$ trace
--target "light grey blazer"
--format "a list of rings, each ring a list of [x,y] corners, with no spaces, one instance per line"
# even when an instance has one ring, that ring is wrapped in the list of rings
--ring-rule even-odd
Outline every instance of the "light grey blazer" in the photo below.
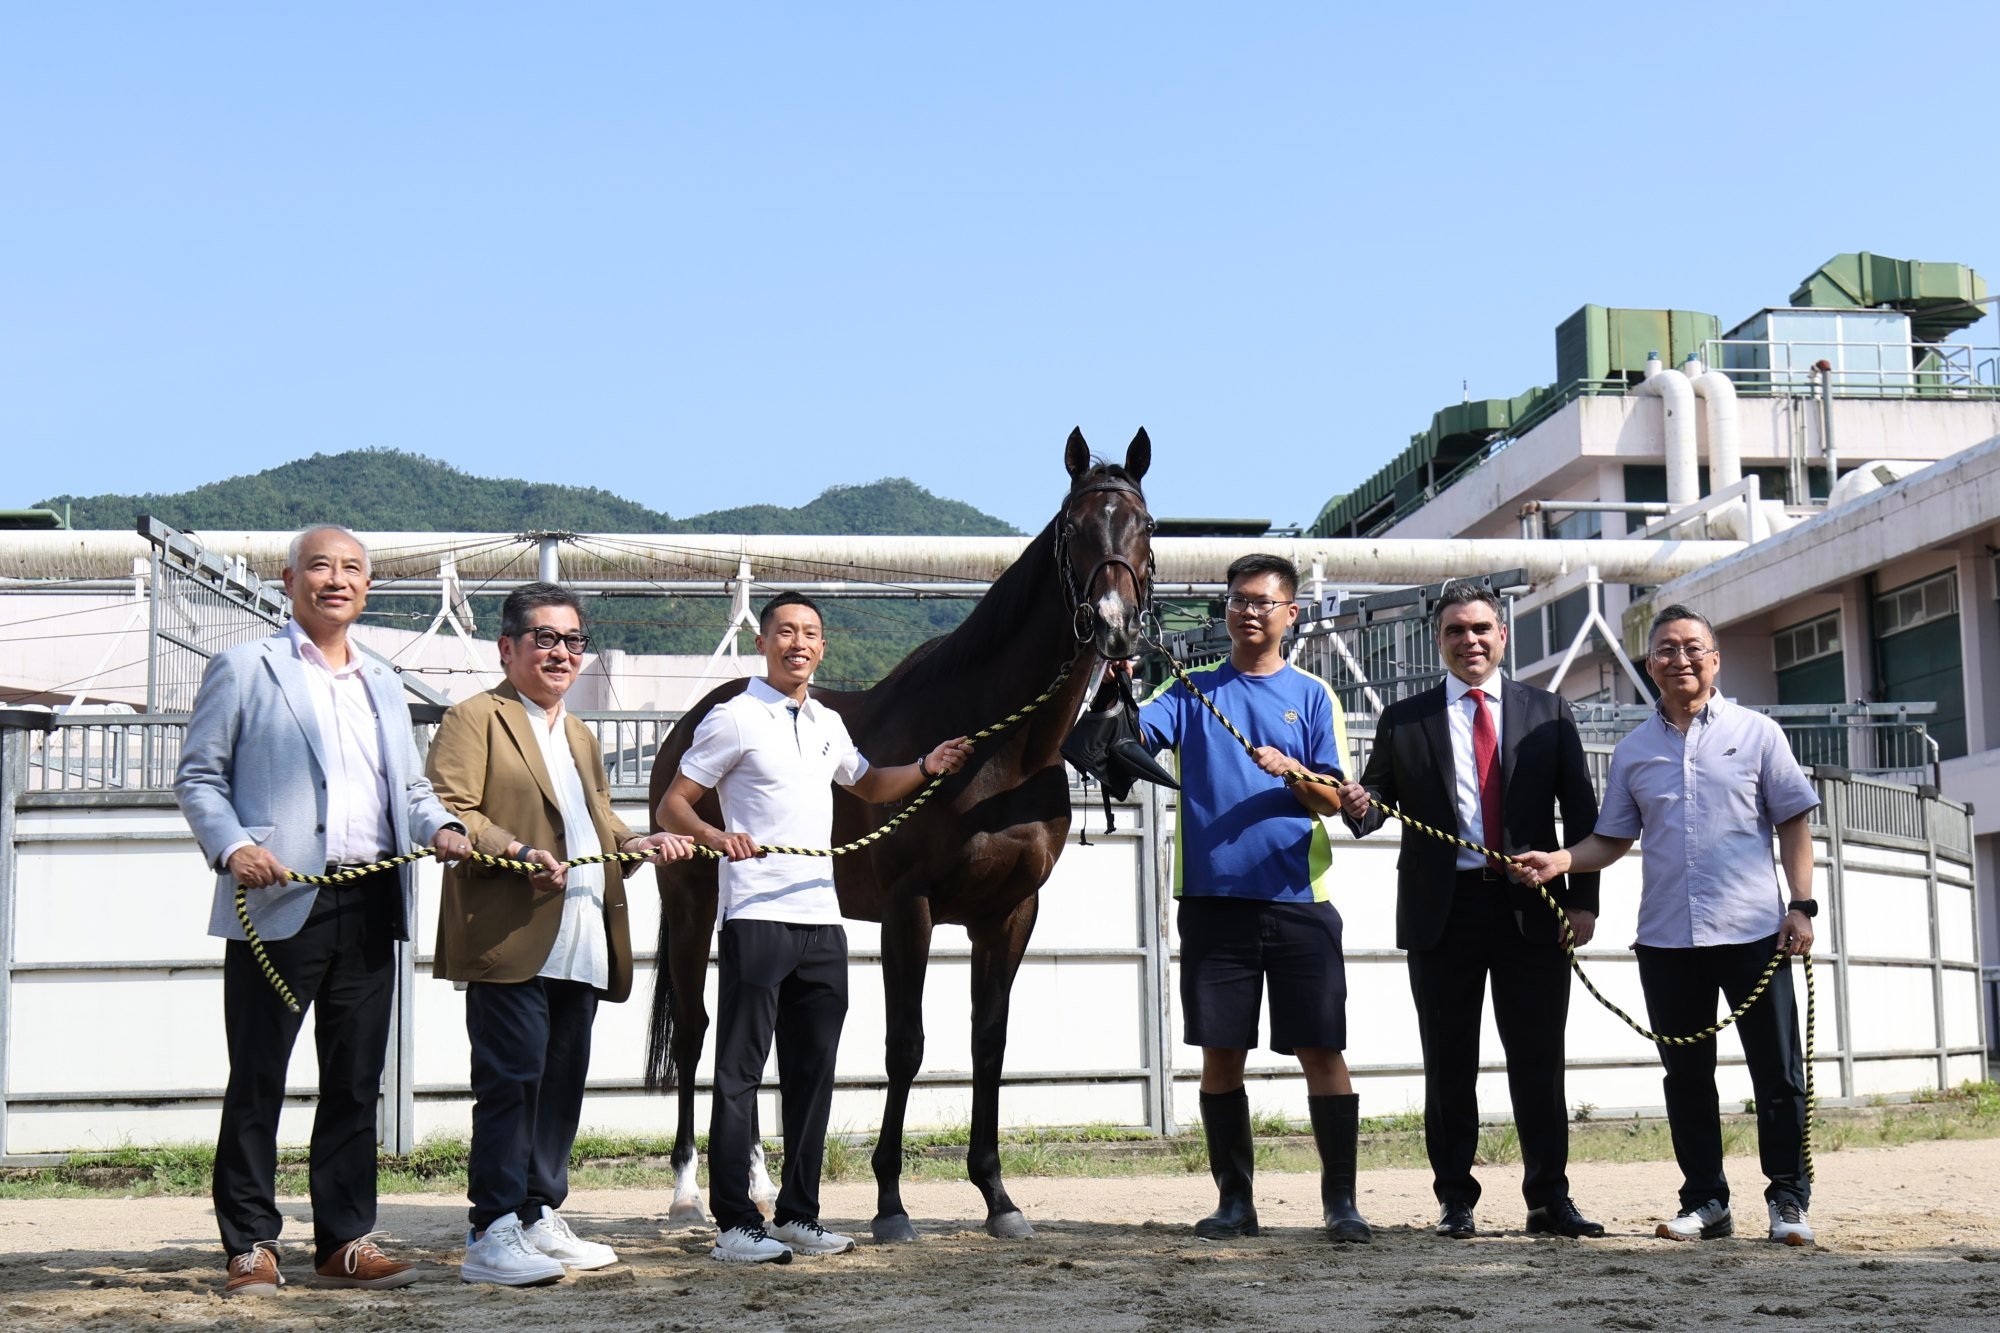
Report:
[[[209,864],[219,870],[208,933],[227,939],[245,938],[233,908],[235,881],[219,858],[226,849],[246,839],[266,848],[286,866],[302,873],[323,873],[326,862],[327,793],[323,741],[295,642],[283,630],[267,638],[236,646],[213,658],[205,671],[186,733],[175,779],[175,796]],[[362,670],[379,719],[396,852],[430,842],[441,827],[461,827],[435,797],[415,748],[408,709],[395,674],[378,662],[369,662]],[[318,893],[317,885],[291,883],[248,892],[247,908],[258,933],[268,941],[292,937],[304,926]],[[400,866],[404,930],[414,918],[415,866]]]

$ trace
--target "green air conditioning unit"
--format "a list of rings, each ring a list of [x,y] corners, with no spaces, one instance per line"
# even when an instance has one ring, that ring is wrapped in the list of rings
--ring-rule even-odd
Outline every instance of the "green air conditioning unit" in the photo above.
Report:
[[[1719,320],[1713,315],[1687,310],[1627,309],[1586,305],[1560,324],[1556,331],[1557,391],[1576,385],[1621,389],[1641,378],[1649,353],[1658,352],[1665,366],[1677,367],[1690,355],[1703,355],[1704,343],[1719,336]]]

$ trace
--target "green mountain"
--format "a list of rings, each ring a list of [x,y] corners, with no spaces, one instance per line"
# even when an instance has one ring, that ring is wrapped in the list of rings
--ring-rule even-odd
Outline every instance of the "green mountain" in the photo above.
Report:
[[[391,450],[321,455],[175,494],[55,496],[38,504],[61,513],[66,504],[76,529],[129,529],[145,514],[186,530],[287,530],[325,521],[362,531],[697,533],[877,535],[1016,535],[1017,528],[961,502],[941,498],[903,478],[834,488],[797,509],[764,504],[699,513],[680,520],[599,489],[473,476],[436,460]],[[956,627],[972,604],[958,599],[827,600],[828,655],[818,679],[834,688],[857,688],[878,681],[918,642]],[[638,653],[706,654],[713,649],[729,617],[725,598],[618,595],[591,599],[590,626],[596,645]],[[421,629],[437,608],[424,598],[372,596],[366,616],[374,623]],[[481,626],[497,623],[497,609]]]
[[[73,528],[129,530],[146,513],[184,530],[286,530],[314,522],[337,522],[361,531],[513,532],[543,530],[618,533],[703,533],[937,535],[1013,535],[1018,529],[969,505],[939,497],[903,478],[833,488],[797,509],[764,504],[716,511],[679,519],[597,488],[473,476],[436,460],[388,449],[312,456],[247,476],[234,477],[175,494],[56,496],[38,503],[59,513],[67,504]]]

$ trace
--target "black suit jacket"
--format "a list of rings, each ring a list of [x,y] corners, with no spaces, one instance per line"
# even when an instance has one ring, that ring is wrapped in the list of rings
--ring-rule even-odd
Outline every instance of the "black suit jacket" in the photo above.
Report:
[[[1574,843],[1593,831],[1599,808],[1570,705],[1556,694],[1504,678],[1501,703],[1503,853],[1558,849],[1555,811],[1559,806],[1568,843]],[[1390,705],[1381,716],[1374,745],[1360,781],[1377,801],[1388,801],[1427,824],[1480,842],[1481,830],[1459,829],[1445,687],[1441,685]],[[1403,824],[1395,944],[1406,951],[1432,948],[1441,940],[1452,902],[1459,848]],[[1553,946],[1560,940],[1560,925],[1535,890],[1508,880],[1505,886],[1525,935]],[[1596,912],[1599,904],[1597,873],[1558,877],[1547,888],[1563,907]],[[1345,821],[1358,836],[1373,830],[1388,817],[1373,805],[1365,819]]]

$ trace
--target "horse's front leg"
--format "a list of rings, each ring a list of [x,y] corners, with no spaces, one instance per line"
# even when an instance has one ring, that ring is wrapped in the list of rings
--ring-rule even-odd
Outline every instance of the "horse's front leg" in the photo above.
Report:
[[[702,1226],[707,1222],[697,1181],[698,1161],[695,1112],[696,1073],[710,1021],[704,994],[716,900],[712,874],[706,884],[690,884],[663,898],[663,942],[667,951],[657,964],[665,970],[670,990],[667,1000],[672,1012],[671,1051],[677,1096],[677,1125],[670,1163],[674,1172],[674,1193],[666,1221],[668,1227]]]
[[[1038,915],[1038,894],[1032,894],[996,925],[971,930],[972,1042],[974,1093],[967,1164],[969,1177],[985,1198],[988,1210],[985,1229],[998,1238],[1027,1238],[1035,1234],[1032,1226],[1009,1197],[1002,1182],[998,1141],[999,1093],[1004,1064],[1011,989]]]
[[[871,1161],[878,1188],[878,1211],[870,1229],[876,1242],[914,1241],[918,1238],[900,1195],[905,1120],[910,1090],[922,1063],[925,1040],[922,1005],[932,932],[929,897],[892,891],[884,904],[881,940],[886,1029],[885,1064],[888,1085],[880,1131]]]

